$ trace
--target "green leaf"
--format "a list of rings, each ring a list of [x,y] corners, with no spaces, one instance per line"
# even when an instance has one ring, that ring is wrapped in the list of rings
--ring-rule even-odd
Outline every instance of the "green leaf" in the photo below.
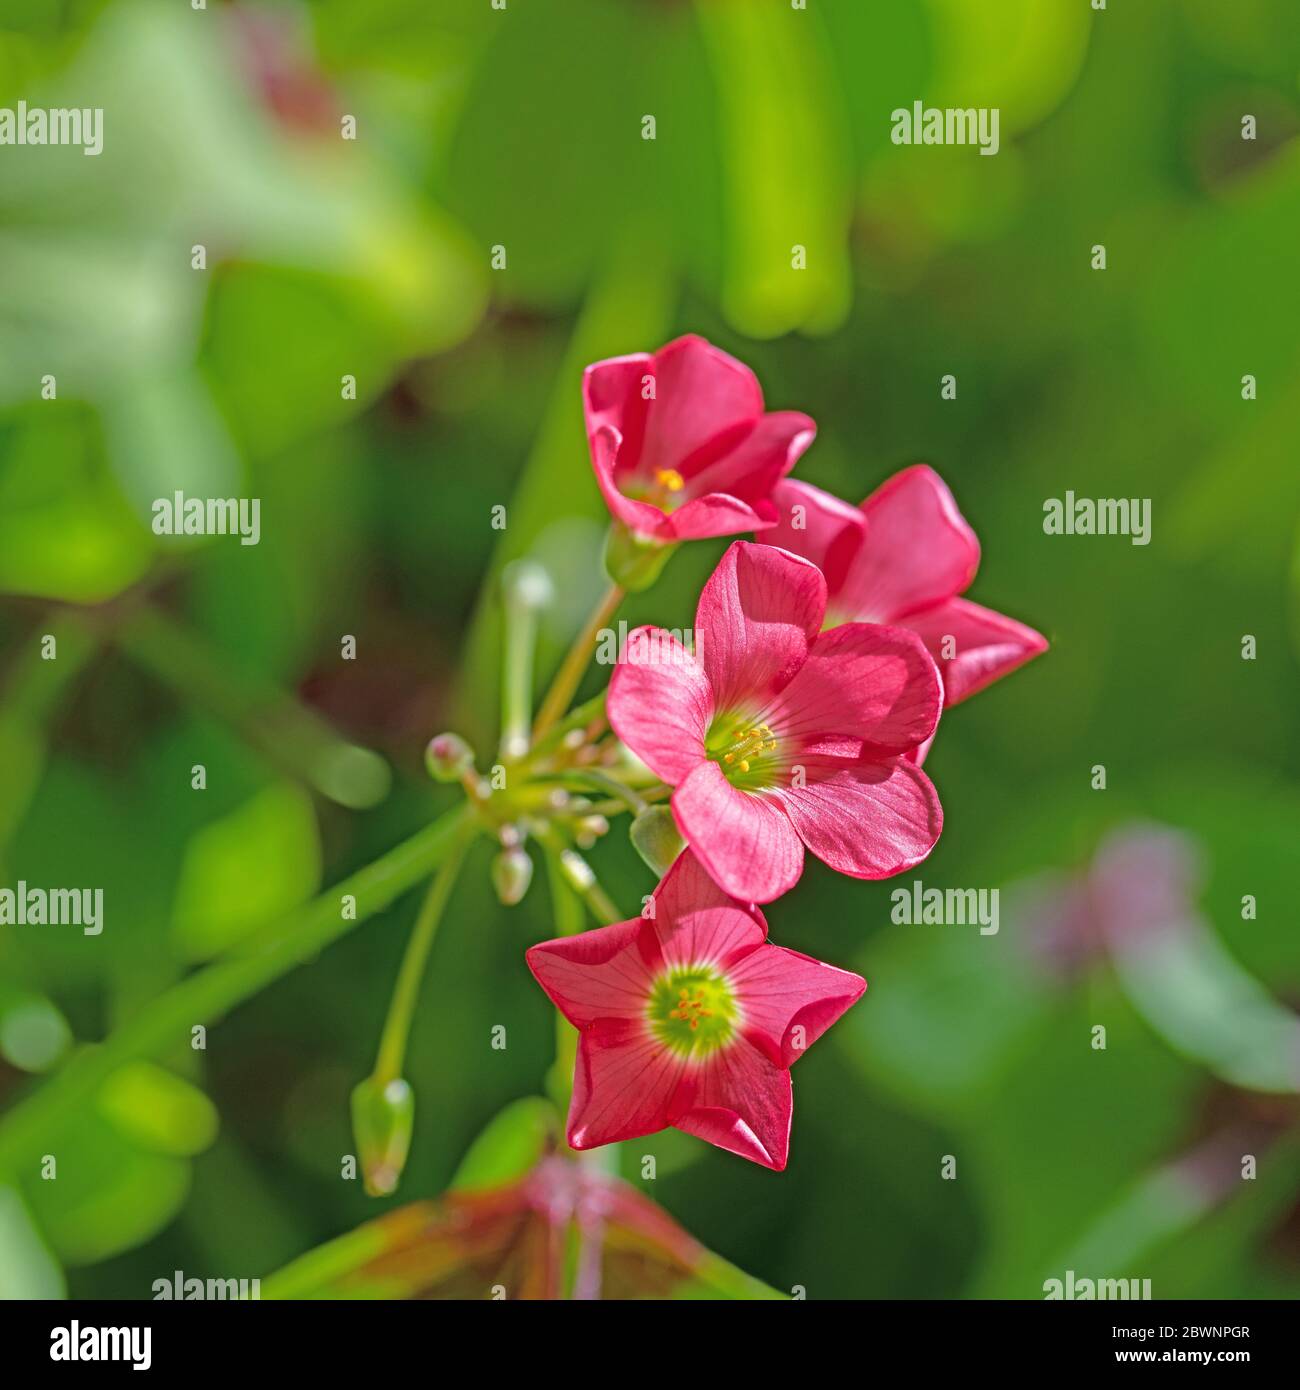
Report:
[[[826,334],[841,325],[848,313],[852,290],[847,236],[852,199],[845,114],[835,85],[824,33],[814,15],[778,5],[755,5],[749,0],[701,0],[695,9],[708,46],[721,107],[727,238],[722,300],[728,319],[741,332],[764,339],[797,329]],[[806,265],[794,265],[795,247],[803,248]]]
[[[66,1289],[61,1269],[36,1228],[19,1193],[11,1187],[0,1185],[0,1300],[45,1300],[65,1298]]]
[[[532,1097],[513,1102],[497,1114],[474,1140],[462,1159],[450,1184],[451,1191],[492,1188],[518,1179],[534,1165],[554,1139],[558,1130],[558,1118],[553,1105],[544,1099]]]
[[[157,1064],[141,1061],[125,1065],[107,1079],[98,1097],[99,1112],[112,1122],[119,1131],[152,1152],[175,1156],[192,1156],[205,1150],[215,1140],[219,1124],[216,1108],[203,1092]]]
[[[189,959],[207,959],[308,899],[319,885],[321,869],[319,838],[311,798],[292,783],[281,782],[268,787],[232,813],[203,828],[191,840],[183,858],[173,917],[174,936],[178,949]]]

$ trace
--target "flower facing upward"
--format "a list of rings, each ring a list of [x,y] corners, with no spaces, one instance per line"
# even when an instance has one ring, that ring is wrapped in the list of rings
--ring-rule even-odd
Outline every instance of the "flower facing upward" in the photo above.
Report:
[[[528,966],[553,1002],[581,1034],[567,1131],[570,1146],[581,1150],[674,1127],[772,1169],[786,1167],[792,1108],[790,1066],[867,988],[862,977],[766,942],[767,926],[759,911],[728,898],[711,880],[688,849],[677,859],[652,896],[653,915],[536,945],[527,952]]]
[[[915,465],[891,477],[857,508],[803,482],[783,481],[775,493],[782,520],[763,539],[810,559],[822,569],[828,583],[828,625],[854,620],[897,624],[917,632],[939,664],[947,706],[958,703],[1046,650],[1048,643],[1038,632],[1002,614],[959,597],[971,583],[980,560],[980,544],[941,477],[926,465]]]
[[[778,517],[770,495],[812,441],[816,428],[810,417],[793,411],[765,413],[761,388],[750,369],[698,336],[688,335],[671,342],[654,354],[641,353],[602,361],[586,368],[583,385],[586,426],[596,478],[611,515],[640,540],[661,544],[747,532],[772,525]]]
[[[827,584],[814,564],[774,547],[738,541],[729,548],[701,593],[696,616],[694,655],[662,629],[634,630],[612,678],[607,702],[610,723],[623,742],[674,790],[671,804],[679,830],[723,890],[746,902],[769,902],[793,886],[802,872],[805,845],[832,868],[858,878],[882,878],[904,871],[926,857],[939,835],[943,817],[933,785],[906,755],[933,733],[941,708],[941,686],[934,663],[917,635],[899,628],[853,622],[822,634]]]

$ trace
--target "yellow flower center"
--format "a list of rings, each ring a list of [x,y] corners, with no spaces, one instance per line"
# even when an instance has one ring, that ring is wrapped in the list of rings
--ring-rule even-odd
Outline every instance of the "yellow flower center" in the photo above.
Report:
[[[647,1012],[651,1028],[662,1043],[674,1051],[689,1055],[700,1055],[724,1046],[733,1037],[738,1011],[733,993],[723,974],[708,966],[693,966],[670,972],[657,980],[652,991]]]
[[[715,722],[706,739],[706,754],[718,763],[731,783],[744,789],[753,789],[771,784],[778,769],[779,740],[770,726],[764,722],[753,723],[724,718]]]

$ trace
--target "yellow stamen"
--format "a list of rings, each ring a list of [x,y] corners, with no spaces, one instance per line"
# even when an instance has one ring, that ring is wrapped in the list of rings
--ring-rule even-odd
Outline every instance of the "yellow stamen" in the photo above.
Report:
[[[685,487],[685,480],[676,469],[658,469],[655,474],[656,481],[669,492],[679,492]]]

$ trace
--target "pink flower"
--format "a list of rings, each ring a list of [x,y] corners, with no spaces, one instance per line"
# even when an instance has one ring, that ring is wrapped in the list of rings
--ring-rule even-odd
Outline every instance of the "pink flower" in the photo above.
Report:
[[[884,878],[912,867],[926,856],[939,836],[943,817],[933,785],[905,754],[932,735],[941,709],[941,687],[934,663],[917,635],[899,628],[853,623],[822,634],[827,582],[813,564],[772,546],[735,542],[703,588],[697,608],[693,655],[671,634],[646,626],[633,631],[611,681],[607,704],[609,721],[622,741],[662,779],[676,788],[671,803],[678,828],[724,891],[746,902],[769,902],[791,888],[801,875],[805,846],[835,870],[860,878]]]
[[[821,568],[828,583],[830,624],[852,620],[895,623],[917,632],[940,666],[946,705],[956,704],[1046,650],[1047,642],[1037,631],[997,612],[959,597],[974,577],[980,559],[980,544],[943,481],[929,466],[916,465],[893,475],[857,509],[810,485],[785,480],[775,492],[782,519],[763,539],[809,558]],[[803,528],[794,524],[795,506],[803,506]]]
[[[611,515],[637,537],[662,544],[748,532],[771,525],[778,519],[771,492],[812,442],[817,426],[807,415],[789,411],[765,413],[761,387],[749,368],[696,335],[675,339],[653,355],[642,353],[597,362],[585,370],[583,387],[586,426],[596,478]]]
[[[673,1127],[770,1168],[783,1170],[787,1159],[792,1107],[790,1066],[867,988],[862,977],[766,942],[767,927],[761,912],[726,897],[687,850],[679,857],[656,890],[645,917],[536,945],[527,952],[528,964],[550,999],[581,1033],[568,1126],[569,1145],[585,1149]]]

